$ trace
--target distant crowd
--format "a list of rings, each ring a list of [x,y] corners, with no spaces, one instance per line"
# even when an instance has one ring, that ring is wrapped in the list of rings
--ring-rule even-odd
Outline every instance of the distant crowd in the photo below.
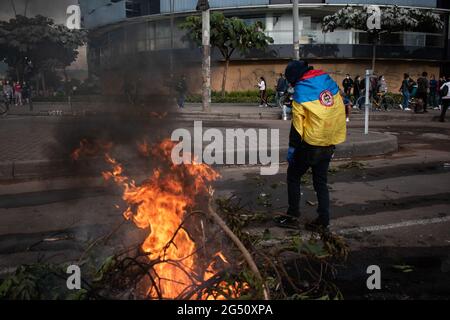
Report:
[[[4,98],[6,102],[12,105],[13,104],[16,106],[23,106],[24,102],[28,104],[31,97],[31,88],[25,81],[23,82],[17,81],[11,82],[8,80],[0,80],[0,93],[2,93]]]

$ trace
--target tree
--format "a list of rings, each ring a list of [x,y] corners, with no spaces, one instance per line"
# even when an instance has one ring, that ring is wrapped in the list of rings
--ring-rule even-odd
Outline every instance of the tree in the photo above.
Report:
[[[376,47],[382,34],[405,31],[420,32],[436,32],[441,31],[444,27],[444,23],[439,15],[425,10],[402,8],[395,6],[388,7],[381,9],[381,29],[369,29],[367,21],[371,18],[372,14],[368,12],[368,6],[360,7],[347,6],[333,14],[325,17],[322,22],[322,28],[324,32],[332,32],[338,28],[347,29],[354,29],[364,31],[369,34],[369,39],[373,46],[372,63],[372,70],[375,70],[376,52]]]
[[[16,73],[17,80],[24,80],[27,68],[32,65],[34,73],[42,76],[49,67],[54,68],[60,68],[64,69],[77,59],[78,53],[78,48],[86,43],[87,32],[83,30],[71,30],[64,26],[54,24],[53,20],[39,15],[32,18],[18,15],[8,21],[0,21],[0,59],[14,69]]]
[[[222,84],[222,95],[225,94],[227,75],[231,58],[235,51],[242,55],[248,54],[253,49],[260,50],[264,50],[269,44],[273,43],[273,39],[263,32],[263,26],[261,22],[256,22],[252,24],[247,24],[241,19],[235,17],[229,18],[220,13],[211,13],[211,32],[210,36],[211,46],[219,50],[225,61]],[[197,45],[201,46],[202,40],[202,21],[200,16],[188,16],[185,20],[179,27],[187,32],[187,37]]]

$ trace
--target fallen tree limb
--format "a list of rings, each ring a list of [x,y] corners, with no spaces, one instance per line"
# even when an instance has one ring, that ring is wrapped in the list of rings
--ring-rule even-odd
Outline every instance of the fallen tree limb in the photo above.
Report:
[[[264,298],[266,300],[270,300],[270,294],[268,289],[254,260],[250,253],[240,240],[227,225],[223,219],[213,210],[211,202],[212,198],[211,196],[208,207],[208,213],[217,225],[222,228],[222,229],[227,235],[231,239],[241,252],[244,258],[248,264],[251,270],[255,275],[257,279],[261,282],[263,288]]]

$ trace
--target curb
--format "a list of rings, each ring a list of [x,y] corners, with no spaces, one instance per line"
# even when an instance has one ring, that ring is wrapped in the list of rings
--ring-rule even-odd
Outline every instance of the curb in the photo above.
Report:
[[[75,163],[69,160],[35,160],[7,162],[0,162],[0,181],[5,182],[9,181],[44,178],[53,178],[78,175],[83,176],[91,174],[97,175],[104,170],[108,167],[101,159],[92,159],[79,161]],[[351,143],[347,143],[337,146],[335,157],[337,159],[346,159],[356,157],[376,156],[390,153],[398,151],[398,140],[396,136],[388,134],[370,132],[371,141],[359,141]],[[285,156],[288,150],[287,144],[278,149],[279,159],[280,163],[285,161]],[[249,159],[249,153],[256,150],[245,150],[245,160]],[[267,150],[260,150],[259,152],[267,154]],[[237,152],[242,151],[238,149]]]

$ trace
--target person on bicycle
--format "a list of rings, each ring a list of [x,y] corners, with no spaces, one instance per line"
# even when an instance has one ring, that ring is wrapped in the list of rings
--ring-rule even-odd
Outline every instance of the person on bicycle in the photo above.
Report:
[[[277,82],[276,91],[276,97],[277,105],[281,107],[281,102],[280,104],[281,99],[287,91],[288,89],[288,83],[286,79],[282,73],[281,73],[279,78]]]

